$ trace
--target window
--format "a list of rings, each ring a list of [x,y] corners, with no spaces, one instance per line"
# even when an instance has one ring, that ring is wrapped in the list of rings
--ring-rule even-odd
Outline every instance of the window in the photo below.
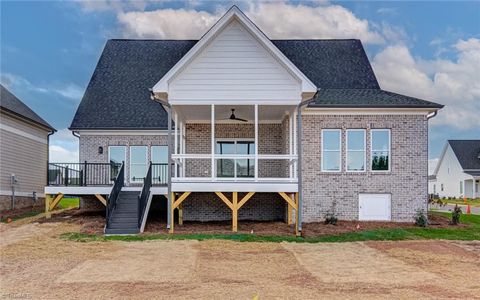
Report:
[[[390,171],[390,153],[391,135],[389,129],[372,129],[371,132],[371,171]]]
[[[168,146],[152,146],[151,149],[151,162],[155,164],[167,164],[168,158]]]
[[[463,194],[463,181],[460,181],[460,194]]]
[[[361,129],[351,129],[346,131],[346,145],[347,149],[346,158],[346,170],[351,171],[358,172],[365,171],[366,160],[365,137],[365,130]]]
[[[109,146],[108,149],[109,163],[111,164],[110,179],[112,181],[114,181],[117,176],[120,169],[121,164],[126,161],[126,147],[124,146]]]
[[[322,159],[321,163],[322,167],[322,171],[333,172],[339,172],[341,167],[341,130],[337,129],[325,129],[321,131],[322,137],[321,141],[322,153]]]
[[[130,181],[134,183],[142,182],[146,174],[147,170],[147,146],[130,146]]]
[[[217,177],[254,177],[255,163],[255,159],[217,159]],[[231,155],[253,155],[255,152],[255,144],[253,141],[237,140],[233,141],[217,141],[216,146],[216,154]]]

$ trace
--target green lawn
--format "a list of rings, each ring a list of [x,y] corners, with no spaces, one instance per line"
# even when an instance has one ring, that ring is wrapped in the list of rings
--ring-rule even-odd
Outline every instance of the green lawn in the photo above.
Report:
[[[326,236],[311,238],[305,238],[290,236],[260,236],[252,234],[176,234],[172,235],[160,234],[148,234],[125,236],[108,236],[78,233],[65,233],[60,238],[82,242],[93,241],[106,241],[110,240],[133,241],[158,240],[200,240],[217,239],[230,240],[242,242],[305,242],[309,243],[330,242],[346,242],[376,240],[405,240],[428,239],[465,240],[480,240],[480,215],[461,215],[461,222],[470,225],[468,228],[456,226],[452,226],[449,228],[407,228],[381,229],[366,231],[347,233],[338,235]],[[438,214],[450,217],[450,213],[446,213],[432,212]]]
[[[79,198],[63,198],[59,203],[57,207],[60,209],[74,208],[78,208],[79,206]]]

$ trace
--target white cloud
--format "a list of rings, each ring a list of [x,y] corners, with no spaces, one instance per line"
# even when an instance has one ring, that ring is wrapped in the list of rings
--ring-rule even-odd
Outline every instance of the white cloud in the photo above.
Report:
[[[72,135],[71,131],[67,129],[60,130],[50,137],[50,150],[49,148],[51,162],[79,162],[79,151],[78,138]]]
[[[357,18],[350,10],[338,5],[322,5],[314,6],[296,5],[283,2],[251,3],[244,12],[252,21],[272,39],[294,38],[321,38],[325,39],[334,38],[360,38],[364,43],[381,44],[386,41],[381,33],[374,30],[367,20]],[[209,29],[225,12],[225,8],[220,7],[213,13],[188,9],[159,9],[151,11],[142,11],[120,12],[117,16],[119,22],[123,29],[124,36],[130,38],[197,39]]]
[[[69,150],[60,146],[54,145],[50,145],[49,151],[50,155],[50,162],[65,163],[78,163],[79,161],[79,152],[74,150]]]
[[[47,93],[48,89],[41,87],[36,86],[34,85],[28,80],[20,76],[14,74],[8,73],[2,73],[0,76],[0,80],[2,84],[3,85],[8,89],[12,89],[15,87],[19,87],[26,90],[43,93]]]
[[[419,58],[414,58],[407,47],[400,45],[387,47],[375,56],[372,64],[382,88],[396,92],[438,102],[447,106],[433,120],[433,124],[443,124],[462,129],[480,128],[480,119],[478,115],[480,108],[480,77],[478,71],[480,67],[480,40],[472,38],[467,40],[460,40],[452,46],[457,55],[456,60],[437,59],[433,60],[423,60]]]
[[[77,85],[73,84],[69,84],[64,87],[53,90],[64,97],[80,101],[83,95],[83,89]]]
[[[83,94],[83,89],[76,84],[70,83],[63,85],[58,84],[46,86],[40,86],[32,83],[24,77],[15,74],[7,73],[2,73],[0,76],[0,80],[2,84],[8,89],[12,90],[14,89],[23,90],[31,92],[44,93],[55,93],[69,99],[76,100],[79,102]]]

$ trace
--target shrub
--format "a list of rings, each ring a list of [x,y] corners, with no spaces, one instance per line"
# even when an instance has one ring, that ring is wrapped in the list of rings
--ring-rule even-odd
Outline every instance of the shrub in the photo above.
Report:
[[[462,212],[461,208],[457,205],[456,204],[452,212],[452,216],[451,225],[456,225],[460,223],[460,217],[462,213]]]
[[[426,227],[428,224],[428,220],[426,215],[423,209],[418,209],[420,210],[417,210],[416,214],[414,218],[415,218],[415,225],[421,227]]]
[[[338,219],[335,215],[334,213],[328,213],[325,215],[325,219],[324,223],[327,224],[336,225],[338,220]]]

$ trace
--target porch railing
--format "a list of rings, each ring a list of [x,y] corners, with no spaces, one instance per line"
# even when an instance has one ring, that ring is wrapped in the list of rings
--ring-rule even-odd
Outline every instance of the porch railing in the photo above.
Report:
[[[110,226],[111,217],[112,213],[116,206],[117,200],[125,181],[124,172],[125,169],[124,164],[122,164],[114,182],[114,184],[108,199],[106,210],[107,228]]]
[[[82,163],[48,163],[48,185],[53,186],[90,186],[111,185],[116,178],[122,165],[118,163],[91,163],[86,162]]]
[[[168,183],[168,170],[167,163],[152,163],[151,166],[151,183],[154,185],[167,185]]]
[[[172,157],[177,167],[176,172],[172,172],[172,182],[183,181],[270,181],[297,182],[297,177],[296,164],[298,159],[297,155],[283,154],[215,154],[213,156],[210,154],[173,154]]]

